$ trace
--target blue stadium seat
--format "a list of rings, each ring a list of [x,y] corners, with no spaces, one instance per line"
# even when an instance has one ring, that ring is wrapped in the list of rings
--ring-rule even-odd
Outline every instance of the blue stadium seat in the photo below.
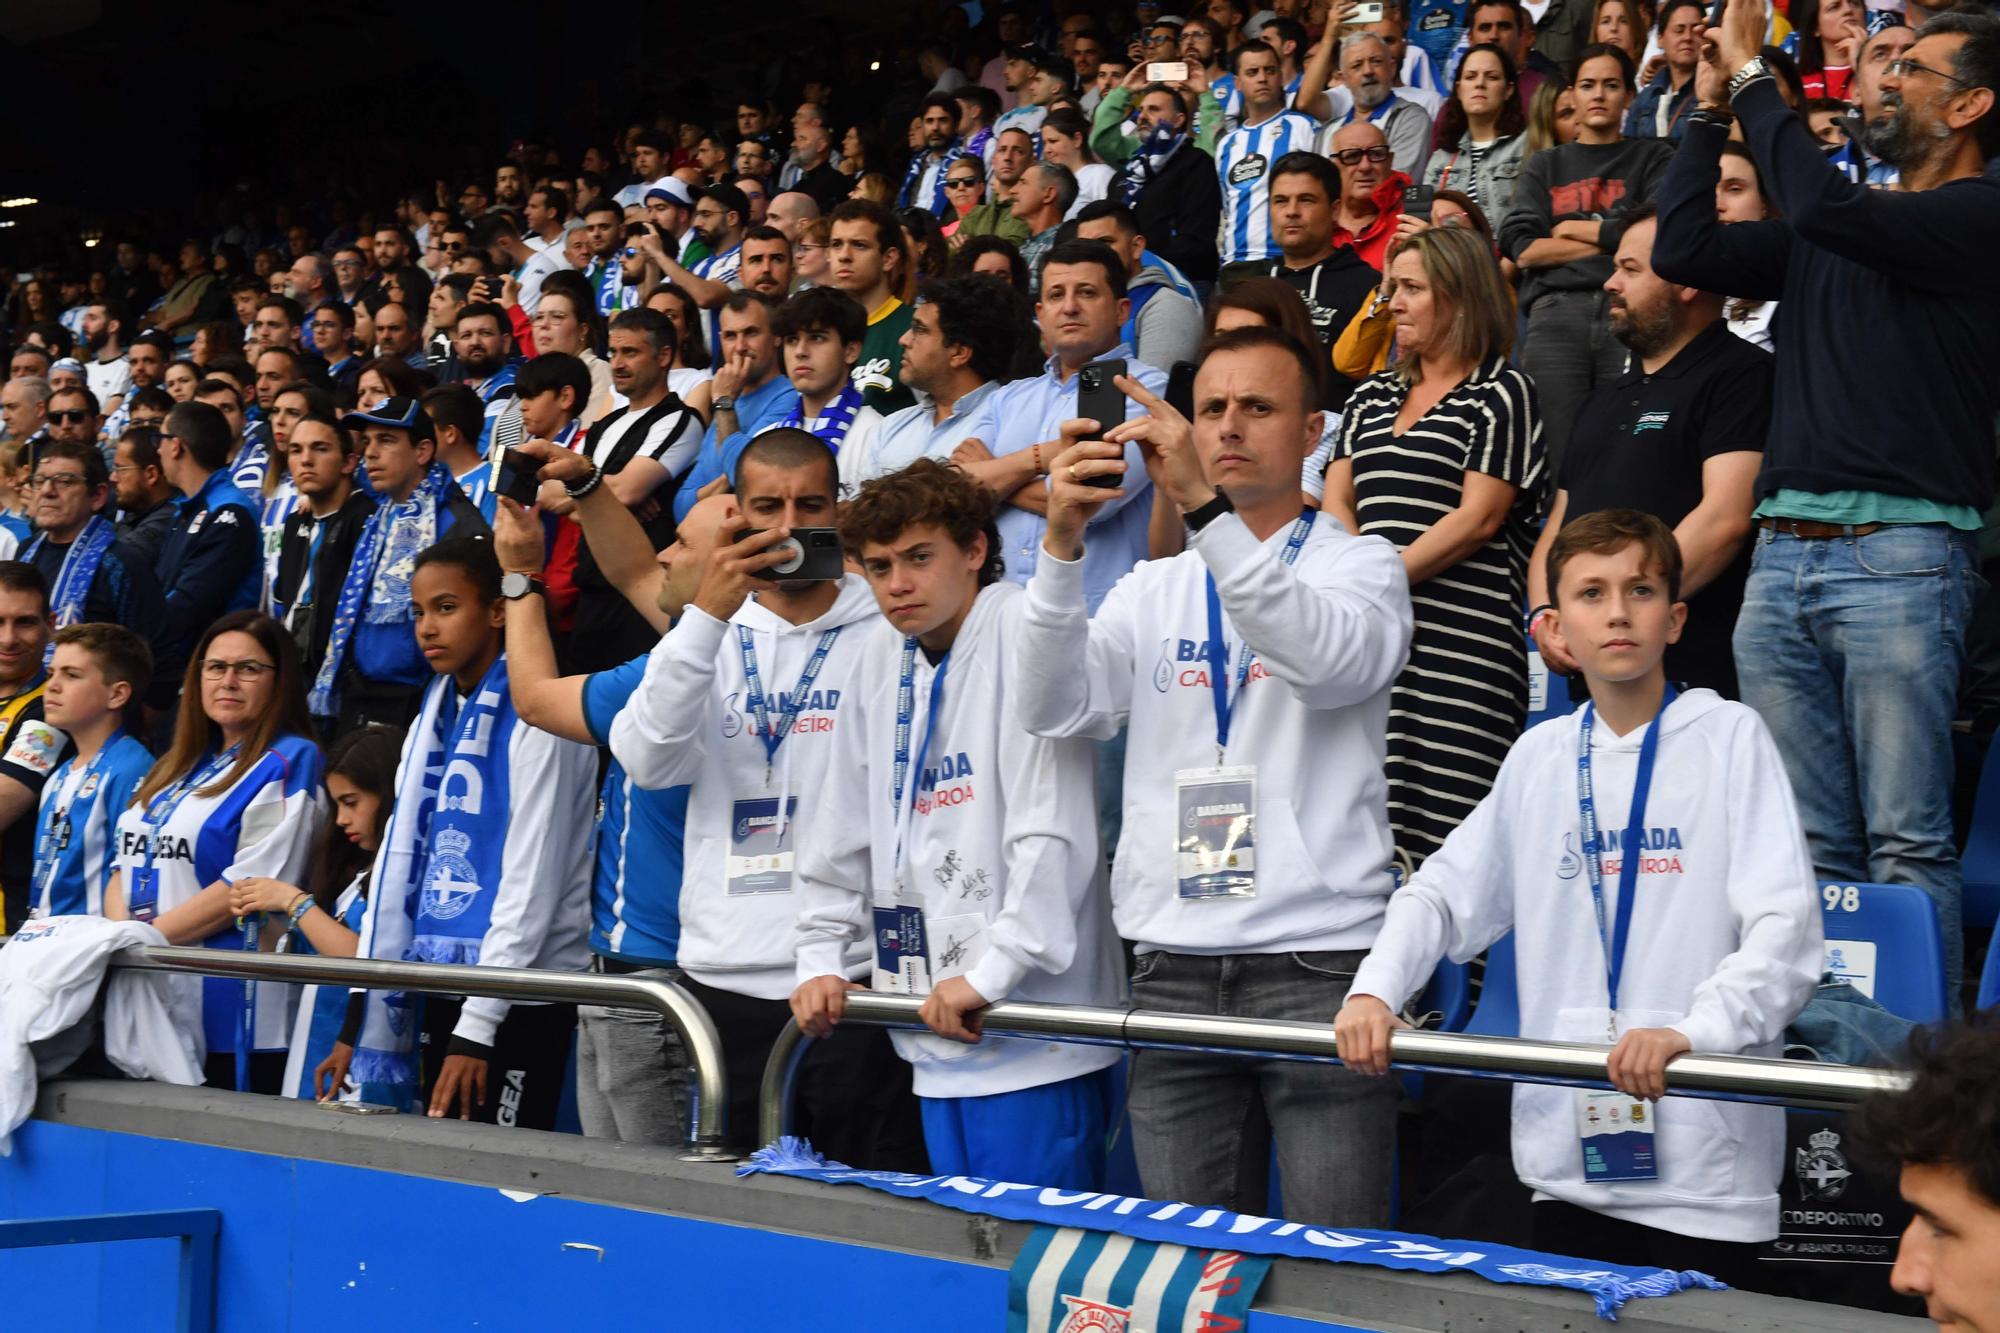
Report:
[[[1988,928],[2000,921],[2000,734],[1996,734],[1983,762],[1980,779],[1974,801],[1968,838],[1962,858],[1964,883],[1963,920],[1967,927]]]
[[[1996,931],[1989,946],[1976,1001],[1976,1007],[1983,1010],[2000,1004],[2000,931]]]
[[[1487,954],[1483,985],[1478,1002],[1463,1031],[1486,1036],[1514,1037],[1519,1035],[1519,1010],[1514,947],[1511,932],[1492,945]]]
[[[1948,1011],[1940,930],[1932,900],[1922,889],[1901,885],[1824,883],[1821,888],[1826,957],[1824,970],[1846,979],[1891,1012],[1919,1024],[1943,1021]]]

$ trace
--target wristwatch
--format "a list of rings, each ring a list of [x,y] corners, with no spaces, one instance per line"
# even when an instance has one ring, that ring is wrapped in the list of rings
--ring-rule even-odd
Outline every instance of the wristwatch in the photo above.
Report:
[[[1770,68],[1761,55],[1752,58],[1731,76],[1727,85],[1727,95],[1732,100],[1748,83],[1770,73]]]
[[[533,594],[546,598],[547,591],[545,582],[539,576],[518,572],[506,572],[502,577],[500,588],[503,599],[510,600],[519,600]]]
[[[1194,509],[1184,512],[1183,518],[1190,531],[1198,533],[1210,523],[1224,514],[1234,512],[1234,505],[1225,492],[1218,489],[1213,499]]]
[[[714,396],[711,401],[712,410],[717,412],[724,411],[735,411],[736,401],[733,395]]]

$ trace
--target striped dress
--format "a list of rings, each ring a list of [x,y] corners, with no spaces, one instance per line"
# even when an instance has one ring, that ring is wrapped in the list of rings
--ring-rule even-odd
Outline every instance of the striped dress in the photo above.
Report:
[[[1527,561],[1536,537],[1545,463],[1533,384],[1497,356],[1483,365],[1399,436],[1393,430],[1407,391],[1392,370],[1364,380],[1348,401],[1336,457],[1352,459],[1357,518],[1362,530],[1406,548],[1461,502],[1466,471],[1486,473],[1521,489],[1517,502],[1493,538],[1461,563],[1413,587],[1414,632],[1409,663],[1393,687],[1387,741],[1388,808],[1399,860],[1410,870],[1421,864],[1487,793],[1525,721],[1528,689],[1522,616]]]

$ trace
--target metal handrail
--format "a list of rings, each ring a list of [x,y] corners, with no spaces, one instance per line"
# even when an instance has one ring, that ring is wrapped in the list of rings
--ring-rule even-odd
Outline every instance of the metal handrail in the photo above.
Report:
[[[1007,1002],[980,1011],[982,1033],[1132,1049],[1164,1049],[1339,1064],[1332,1024],[1138,1010]],[[1775,1059],[1689,1053],[1674,1060],[1666,1070],[1670,1094],[1841,1111],[1874,1093],[1906,1090],[1911,1077],[1903,1071]],[[1576,1087],[1608,1088],[1607,1046],[1400,1029],[1391,1035],[1392,1066],[1400,1070],[1461,1074]],[[760,1103],[760,1141],[769,1143],[793,1131],[793,1092],[799,1065],[811,1041],[794,1023],[781,1032],[764,1070]],[[846,993],[844,1021],[901,1030],[927,1030],[919,1015],[923,998],[855,990]]]
[[[693,1140],[680,1158],[687,1161],[730,1162],[738,1158],[727,1150],[725,1060],[719,1034],[703,1006],[679,986],[658,978],[306,955],[257,953],[179,946],[133,946],[111,957],[115,967],[292,983],[316,983],[374,990],[397,990],[527,1001],[560,1002],[651,1011],[675,1027],[692,1064],[696,1091]]]

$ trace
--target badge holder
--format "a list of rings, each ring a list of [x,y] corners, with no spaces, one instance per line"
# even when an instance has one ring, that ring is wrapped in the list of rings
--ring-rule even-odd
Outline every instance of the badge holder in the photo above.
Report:
[[[155,866],[133,867],[130,873],[130,886],[127,905],[130,918],[135,921],[152,922],[158,915],[160,880],[160,872]]]
[[[978,963],[986,951],[986,918],[977,914],[959,914],[930,920],[920,905],[901,904],[873,909],[876,949],[872,989],[894,994],[925,995],[944,980],[963,975]]]
[[[1658,1180],[1655,1141],[1658,1106],[1619,1092],[1581,1092],[1577,1093],[1578,1128],[1582,1157],[1583,1179],[1587,1185]]]
[[[1177,812],[1174,840],[1178,895],[1183,900],[1254,897],[1256,891],[1255,868],[1256,769],[1253,765],[1176,770],[1175,781]]]
[[[793,886],[794,855],[791,838],[797,798],[789,797],[782,802],[777,798],[737,800],[732,809],[730,850],[726,858],[727,892],[731,897],[790,892]]]

